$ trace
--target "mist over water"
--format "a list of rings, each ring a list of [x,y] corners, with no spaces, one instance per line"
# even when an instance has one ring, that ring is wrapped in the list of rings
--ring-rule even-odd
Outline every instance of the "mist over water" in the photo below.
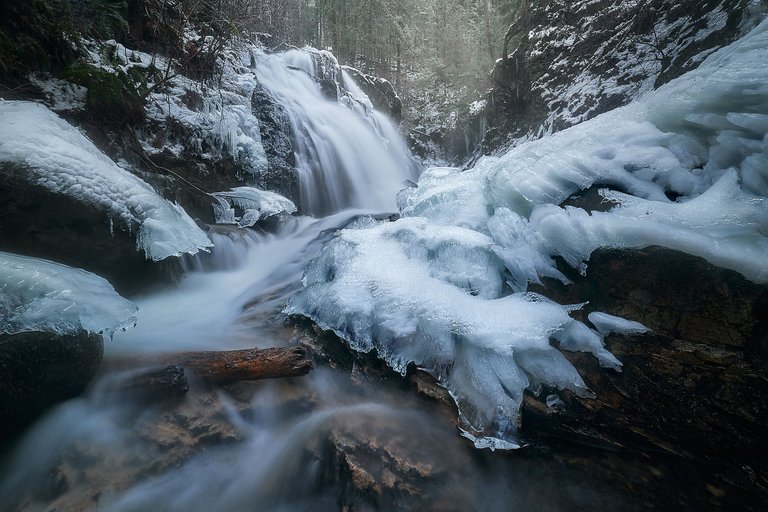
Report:
[[[175,287],[134,298],[140,308],[136,327],[119,333],[105,343],[105,361],[146,353],[278,346],[290,343],[281,310],[292,293],[300,287],[303,269],[333,232],[363,214],[386,215],[395,211],[395,196],[405,180],[416,178],[416,165],[394,124],[383,114],[373,111],[367,97],[347,78],[351,90],[335,102],[321,92],[317,54],[297,50],[258,58],[257,77],[287,111],[296,137],[295,150],[300,179],[302,210],[318,217],[301,216],[285,219],[273,234],[218,226],[209,234],[215,246],[211,252],[182,259],[187,276]],[[331,428],[354,418],[379,418],[396,424],[413,425],[421,421],[426,432],[426,418],[416,410],[404,411],[363,396],[350,397],[350,385],[329,371],[320,368],[300,381],[298,394],[314,401],[314,408],[286,406],[283,388],[294,389],[297,385],[283,382],[246,384],[256,391],[246,413],[222,392],[192,390],[186,399],[193,418],[207,407],[220,408],[215,423],[229,428],[236,443],[214,443],[202,454],[159,474],[150,466],[163,466],[170,455],[142,437],[143,429],[154,429],[163,406],[148,406],[114,392],[115,385],[130,375],[118,372],[102,376],[85,396],[60,405],[35,425],[5,461],[0,476],[0,492],[3,502],[27,511],[45,507],[45,493],[38,492],[64,464],[115,471],[81,484],[83,497],[91,490],[119,486],[129,484],[124,492],[100,494],[99,502],[88,504],[104,510],[252,510],[255,502],[260,510],[290,509],[317,504],[318,456]],[[78,499],[69,496],[62,506],[68,508]],[[136,477],[134,471],[144,471],[153,478]]]

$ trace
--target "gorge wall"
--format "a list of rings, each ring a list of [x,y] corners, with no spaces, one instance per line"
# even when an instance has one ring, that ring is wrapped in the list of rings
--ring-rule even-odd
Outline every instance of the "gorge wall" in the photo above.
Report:
[[[493,73],[493,88],[487,99],[486,113],[488,124],[484,145],[490,151],[559,131],[623,105],[696,67],[713,51],[730,43],[752,27],[758,14],[768,9],[768,3],[763,0],[709,0],[695,1],[643,0],[590,0],[568,1],[529,0],[516,18],[513,31],[522,35],[509,41],[507,58],[498,60]]]

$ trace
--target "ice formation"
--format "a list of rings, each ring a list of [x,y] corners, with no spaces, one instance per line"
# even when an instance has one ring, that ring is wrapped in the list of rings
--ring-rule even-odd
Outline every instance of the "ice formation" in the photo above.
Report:
[[[304,278],[305,289],[291,299],[286,309],[288,314],[303,314],[315,319],[321,327],[333,330],[356,350],[366,352],[374,349],[394,369],[404,374],[410,362],[434,374],[449,390],[459,406],[465,421],[464,432],[480,446],[514,449],[517,412],[524,389],[544,384],[586,395],[588,391],[581,378],[560,352],[549,344],[549,337],[576,322],[567,315],[572,308],[559,305],[539,295],[523,293],[502,296],[502,262],[492,251],[493,241],[487,236],[466,228],[434,225],[421,218],[405,218],[395,222],[360,222],[341,232],[309,267]],[[494,434],[490,436],[481,435],[491,424]]]
[[[217,224],[237,224],[241,227],[251,227],[261,219],[276,215],[296,213],[297,209],[293,202],[281,195],[273,192],[260,190],[253,187],[237,187],[228,191],[213,193],[213,197],[219,201],[213,206]],[[243,212],[240,218],[236,218],[235,206]]]
[[[759,283],[768,282],[766,263],[768,223],[768,89],[768,22],[764,22],[743,39],[711,55],[700,68],[654,91],[636,102],[551,136],[513,148],[501,158],[485,157],[472,169],[461,173],[458,169],[432,169],[423,175],[417,188],[406,189],[398,197],[403,216],[422,216],[440,223],[458,225],[488,233],[511,221],[494,222],[492,217],[517,215],[517,230],[527,233],[525,245],[546,256],[561,255],[572,265],[585,269],[583,262],[598,247],[640,247],[660,245],[698,255],[717,265],[730,268]],[[578,208],[558,207],[570,196],[593,185],[613,188],[601,192],[605,198],[619,205],[608,213],[589,213]]]
[[[556,255],[583,272],[592,251],[602,247],[641,248],[656,244],[705,258],[716,265],[732,269],[758,283],[768,283],[768,56],[768,20],[739,41],[709,56],[696,70],[623,107],[555,135],[511,149],[502,157],[485,157],[471,170],[436,168],[424,172],[417,186],[400,192],[398,199],[402,217],[394,222],[360,222],[340,232],[308,267],[304,279],[305,288],[292,299],[285,311],[310,317],[323,327],[334,331],[360,351],[374,350],[395,369],[402,372],[412,363],[432,373],[451,393],[459,408],[462,430],[478,447],[511,448],[518,443],[516,434],[523,391],[545,385],[589,395],[575,369],[549,344],[552,338],[560,342],[560,349],[592,352],[603,366],[620,370],[621,364],[602,344],[607,333],[644,333],[642,324],[594,311],[587,317],[595,329],[569,318],[568,312],[580,306],[563,306],[526,291],[529,284],[547,275],[567,282],[552,260]],[[614,206],[610,211],[589,213],[581,208],[559,206],[571,195],[594,186],[607,188],[600,193]]]
[[[42,331],[60,334],[73,334],[82,331],[110,335],[116,331],[135,325],[137,308],[135,304],[119,296],[106,280],[89,272],[45,260],[0,252],[0,334],[9,334],[36,331]]]
[[[118,166],[74,127],[43,106],[32,102],[0,101],[0,163],[12,164],[3,172],[14,172],[35,184],[56,193],[65,194],[107,212],[112,218],[128,228],[137,230],[136,241],[137,249],[143,250],[149,259],[158,260],[187,253],[192,254],[211,246],[211,241],[179,205],[170,203],[155,192],[150,185]]]

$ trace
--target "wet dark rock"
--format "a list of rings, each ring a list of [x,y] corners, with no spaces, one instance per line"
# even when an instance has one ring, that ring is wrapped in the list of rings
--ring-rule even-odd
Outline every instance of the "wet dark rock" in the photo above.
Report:
[[[99,367],[103,353],[103,342],[101,336],[84,333],[69,335],[60,335],[44,332],[30,332],[15,334],[0,334],[0,436],[7,436],[18,432],[52,405],[78,395],[87,387]]]
[[[608,187],[602,186],[593,186],[572,195],[559,206],[566,207],[573,207],[580,208],[590,213],[595,212],[606,212],[618,205],[618,203],[607,199],[601,195],[600,190],[604,189],[615,190]]]
[[[396,123],[400,122],[402,115],[402,101],[395,91],[394,87],[388,80],[370,75],[350,66],[342,66],[342,69],[348,73],[359,87],[369,98],[375,109],[380,111],[386,114],[393,119]]]
[[[294,150],[293,133],[289,116],[285,109],[261,83],[257,82],[252,95],[252,110],[255,117],[259,120],[261,140],[265,150],[269,164],[269,168],[261,178],[263,187],[281,194],[299,204],[299,196],[298,177]]]
[[[590,311],[601,311],[644,323],[651,331],[638,336],[608,336],[606,346],[624,365],[622,373],[601,368],[591,355],[565,353],[580,372],[597,399],[583,399],[566,392],[559,393],[566,406],[559,412],[550,411],[544,402],[546,391],[537,397],[527,396],[523,409],[523,431],[535,439],[544,436],[607,447],[665,454],[724,468],[730,486],[768,492],[766,464],[761,454],[768,451],[768,407],[763,398],[768,392],[768,363],[765,350],[768,333],[768,287],[752,284],[734,271],[714,267],[705,260],[654,246],[643,250],[599,250],[592,254],[586,276],[567,287],[548,280],[540,291],[562,303],[588,303],[580,314],[585,318]]]
[[[166,280],[178,270],[174,261],[152,262],[147,260],[143,252],[137,251],[134,235],[118,222],[111,222],[107,213],[64,194],[56,194],[43,187],[31,183],[21,177],[24,170],[0,164],[0,250],[51,260],[93,272],[107,279],[120,293],[129,294],[158,281]]]

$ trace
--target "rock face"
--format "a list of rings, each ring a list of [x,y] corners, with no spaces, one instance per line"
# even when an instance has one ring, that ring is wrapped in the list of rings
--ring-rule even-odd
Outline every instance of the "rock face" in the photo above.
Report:
[[[79,394],[85,389],[98,369],[103,353],[102,336],[83,333],[72,335],[59,335],[43,332],[30,332],[11,335],[0,335],[0,436],[6,436],[17,432],[50,406]]]
[[[564,303],[590,302],[582,312],[601,311],[642,322],[651,331],[629,338],[608,336],[606,346],[625,365],[621,374],[599,368],[593,358],[580,354],[567,354],[597,398],[591,401],[560,392],[564,405],[550,410],[545,403],[547,392],[538,397],[529,396],[524,405],[523,432],[629,449],[670,454],[691,460],[715,462],[734,469],[734,477],[764,487],[757,475],[765,471],[765,461],[758,455],[768,450],[768,410],[764,398],[768,390],[768,288],[751,283],[735,272],[713,267],[703,260],[665,249],[654,247],[640,251],[602,250],[593,253],[586,276],[568,287],[548,281],[546,294]]]
[[[418,126],[405,126],[407,142],[412,152],[426,162],[431,162],[437,165],[469,165],[483,154],[483,142],[487,123],[484,109],[475,110],[471,108],[463,109],[446,124],[441,124],[435,120],[421,119]]]
[[[517,23],[517,31],[525,35],[510,44],[508,59],[498,61],[493,73],[493,87],[489,101],[489,127],[486,139],[487,148],[497,148],[515,141],[561,130],[629,102],[644,92],[657,87],[698,66],[711,51],[728,44],[750,27],[752,14],[766,8],[762,0],[708,0],[696,1],[640,0],[628,2],[622,0],[570,1],[529,0]]]
[[[265,87],[257,81],[252,97],[252,111],[259,121],[261,138],[269,163],[269,168],[263,176],[265,189],[275,191],[295,202],[299,200],[298,176],[294,151],[293,134],[289,117],[283,106],[277,102]]]
[[[375,109],[385,113],[389,116],[397,123],[401,122],[402,112],[402,102],[391,83],[385,79],[369,75],[355,68],[347,66],[342,66],[343,70],[350,75],[355,82],[369,98]]]

